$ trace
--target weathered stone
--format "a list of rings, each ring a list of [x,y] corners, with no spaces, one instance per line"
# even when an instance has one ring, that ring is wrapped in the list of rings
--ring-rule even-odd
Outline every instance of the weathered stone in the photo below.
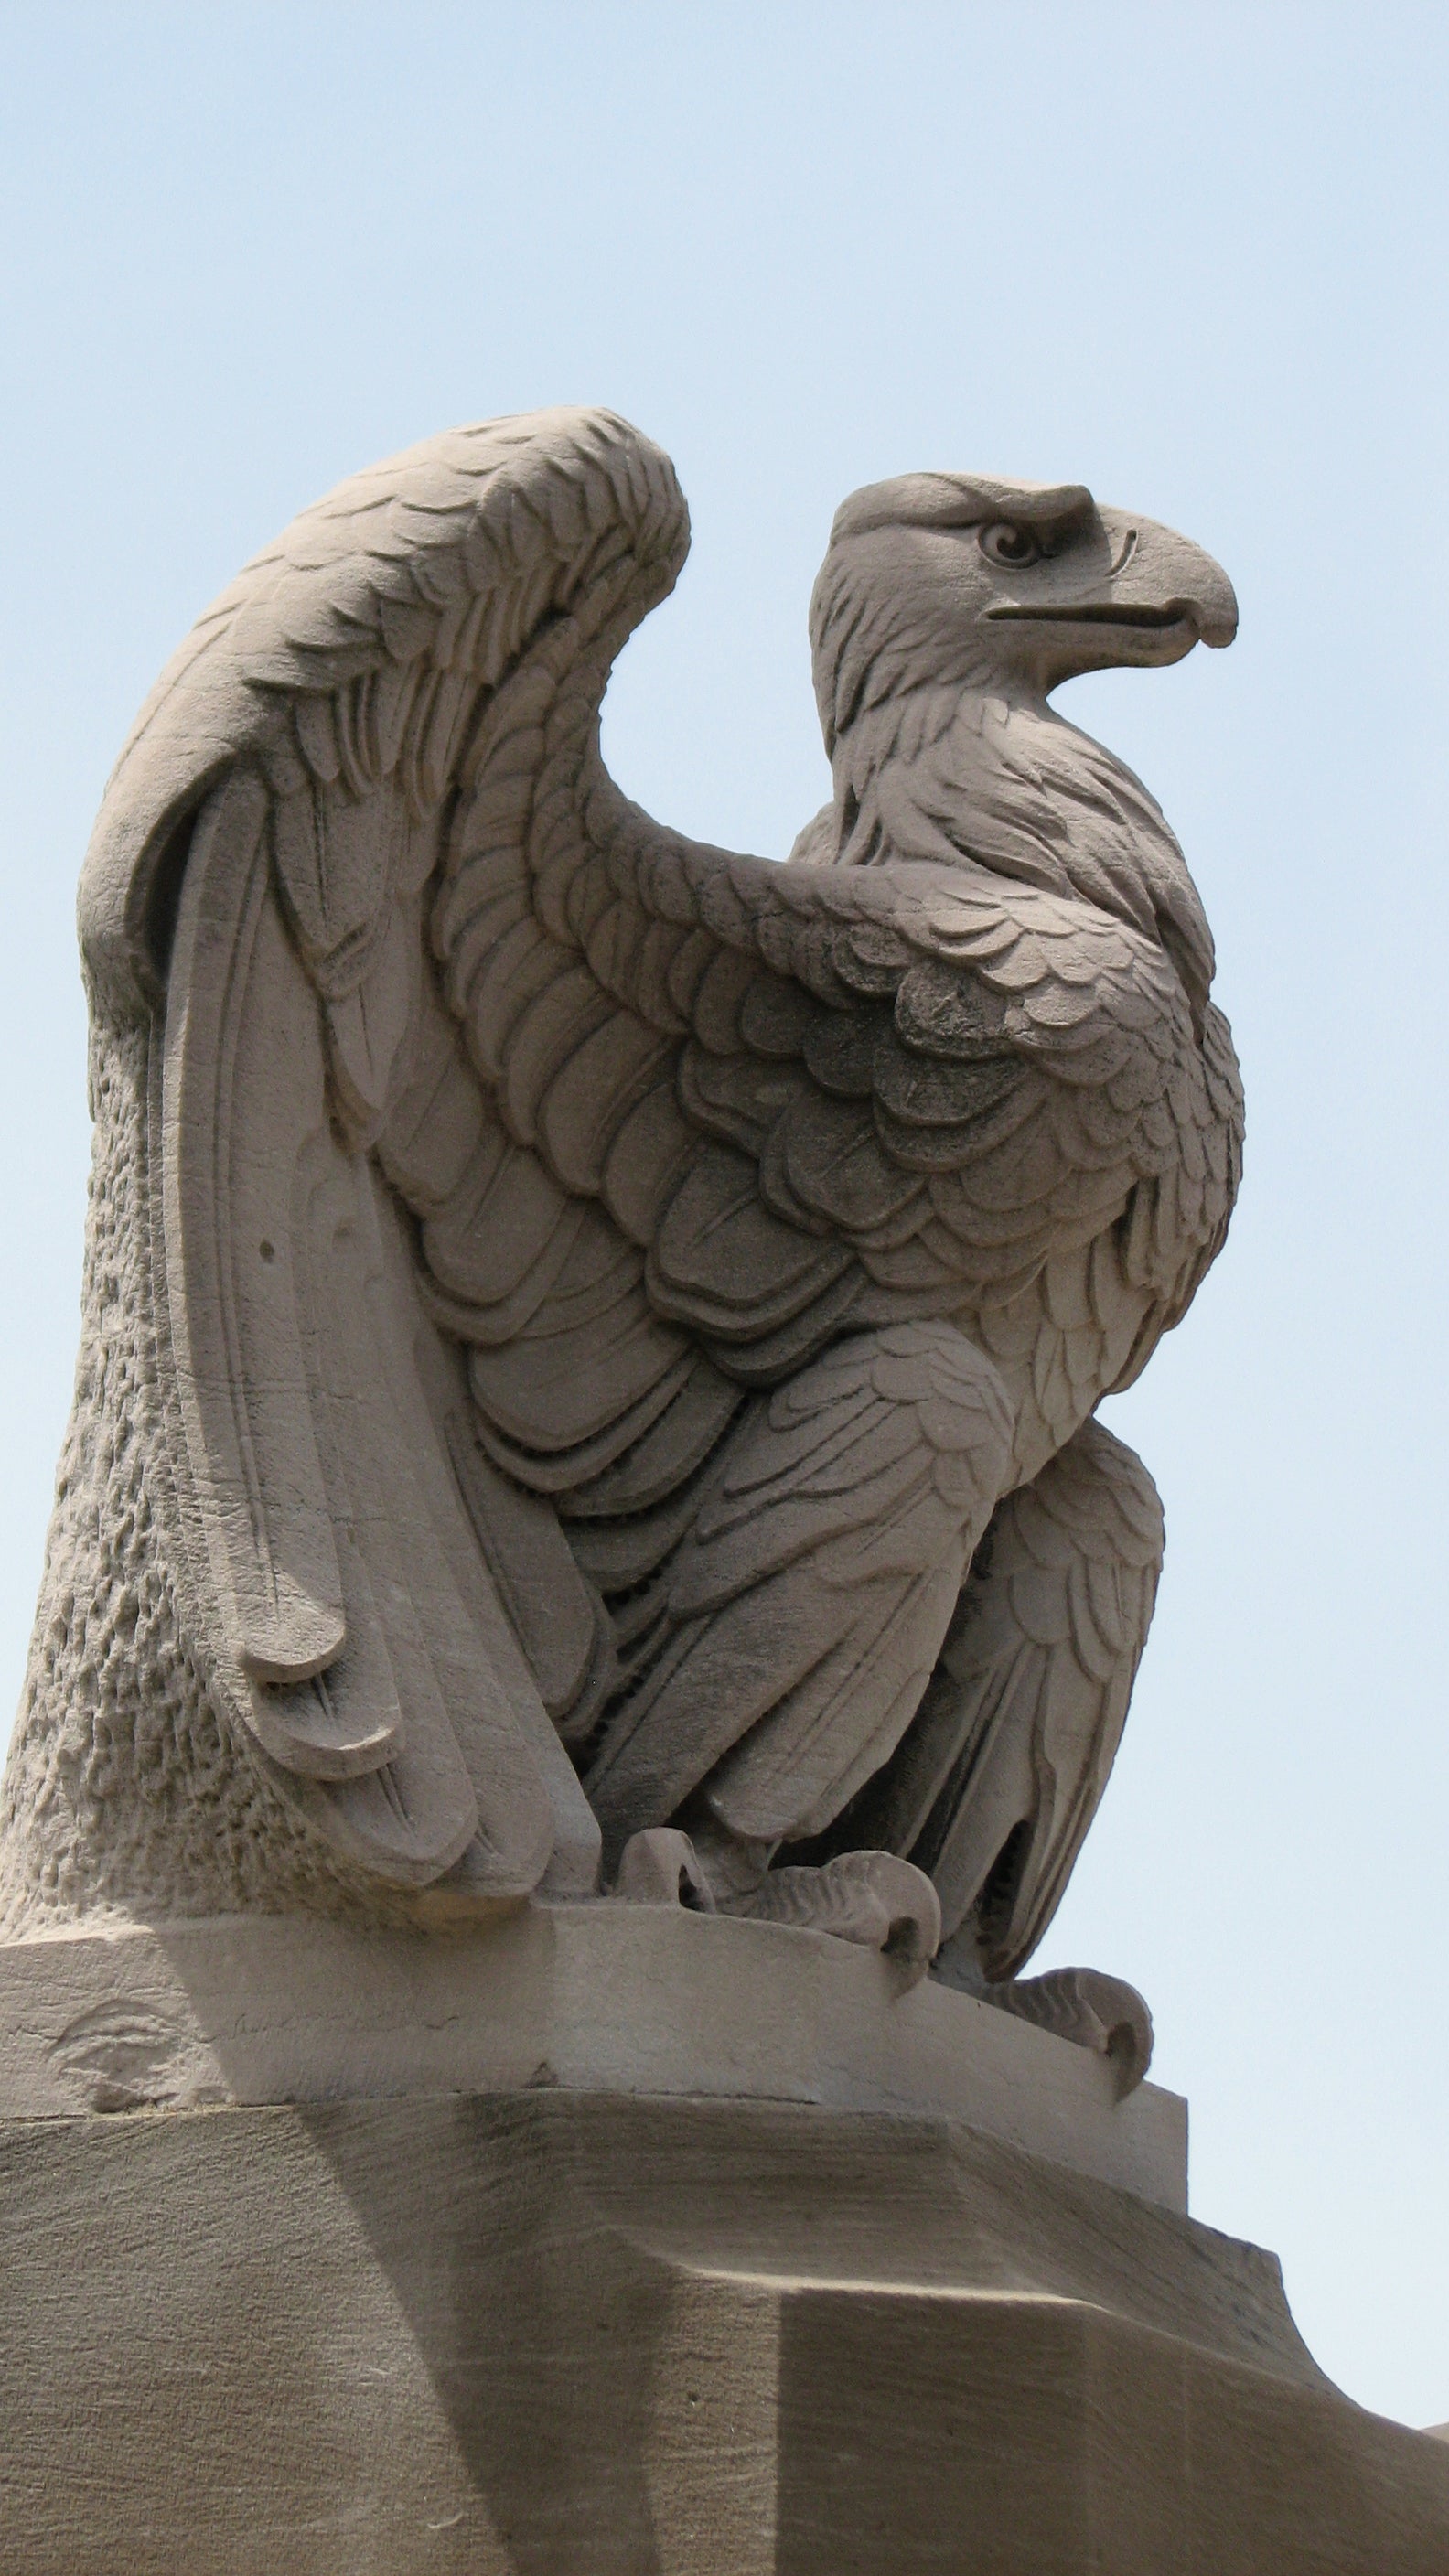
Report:
[[[489,1920],[530,1893],[588,1895],[638,1832],[688,1835],[698,1892],[721,1911],[808,1924],[927,1958],[943,1931],[955,1979],[1009,1986],[1050,1920],[1109,1773],[1158,1583],[1162,1515],[1146,1470],[1090,1418],[1183,1312],[1226,1230],[1237,1181],[1242,1105],[1203,912],[1172,832],[1135,778],[1046,704],[1062,679],[1110,664],[1159,665],[1233,636],[1237,608],[1222,570],[1184,538],[1069,487],[930,473],[870,487],[839,511],[810,612],[815,678],[835,794],[784,864],[688,843],[625,802],[600,765],[597,715],[614,654],[682,565],[688,517],[668,458],[612,414],[558,411],[451,432],[342,486],[243,571],[158,682],[109,785],[81,886],[97,1123],[82,1365],[0,1836],[0,1919],[17,1932],[107,1909],[150,1921],[256,1910],[388,1923]],[[1077,1977],[1019,1999],[1140,2078],[1151,2036],[1139,1999]]]
[[[421,1936],[276,1917],[62,1932],[0,1947],[0,2116],[291,2102],[552,2085],[625,2095],[739,2096],[949,2116],[1170,2208],[1187,2208],[1186,2104],[1149,2083],[1120,2098],[1106,2059],[931,1980],[908,1984],[895,1961],[817,1932],[694,1914],[675,1906],[602,1903],[532,1908],[493,1930]]]
[[[601,768],[598,713],[614,655],[683,563],[687,515],[668,459],[612,414],[559,411],[448,434],[343,486],[244,571],[162,674],[108,787],[81,889],[96,1136],[77,1389],[0,1826],[1,2565],[5,2576],[764,2576],[1440,2576],[1449,2561],[1449,2455],[1339,2398],[1297,2341],[1271,2261],[1186,2220],[1184,2106],[1144,2083],[1151,2016],[1131,1987],[1088,1968],[1024,1978],[1106,1786],[1157,1593],[1163,1517],[1146,1469],[1092,1419],[1184,1312],[1224,1237],[1239,1177],[1242,1099],[1202,909],[1173,835],[1140,782],[1047,706],[1062,679],[1230,641],[1237,608],[1220,568],[1173,532],[1061,488],[918,474],[856,494],[838,514],[810,620],[834,798],[781,864],[689,843],[629,806]]]
[[[0,2123],[0,2203],[5,2229],[0,2375],[6,2432],[0,2558],[10,2576],[686,2576],[1298,2576],[1440,2576],[1449,2558],[1449,2450],[1353,2408],[1323,2380],[1294,2332],[1271,2257],[946,2122],[757,2103],[624,2101],[536,2094]]]

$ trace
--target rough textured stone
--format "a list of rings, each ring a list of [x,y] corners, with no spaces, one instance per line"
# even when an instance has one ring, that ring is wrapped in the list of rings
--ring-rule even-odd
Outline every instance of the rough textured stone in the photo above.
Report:
[[[683,563],[688,519],[668,458],[612,414],[557,411],[448,434],[343,485],[244,570],[162,674],[109,785],[81,887],[97,1120],[81,1369],[0,1835],[0,1920],[15,1931],[107,1912],[159,1920],[253,1909],[386,1924],[489,1918],[531,1892],[587,1894],[640,1832],[687,1835],[698,1900],[928,1957],[942,1934],[958,1982],[1011,1984],[1051,1917],[1110,1770],[1159,1577],[1162,1514],[1145,1469],[1090,1418],[1183,1312],[1224,1234],[1237,1181],[1242,1105],[1203,912],[1172,833],[1140,783],[1046,704],[1063,678],[1230,641],[1237,609],[1220,568],[1173,532],[1061,488],[918,474],[856,494],[838,514],[810,613],[815,679],[836,793],[783,864],[688,843],[624,801],[600,765],[597,714],[614,655]],[[1057,1980],[1019,2001],[1140,2075],[1151,2039],[1144,2007],[1117,1986]]]
[[[1449,2558],[1449,2455],[1339,2399],[1297,2341],[1271,2261],[1185,2219],[1182,2105],[1142,2084],[1152,2031],[1141,1997],[1090,1969],[1024,1978],[1105,1787],[1153,1609],[1163,1517],[1146,1469],[1092,1419],[1184,1312],[1225,1234],[1239,1177],[1242,1100],[1203,912],[1174,836],[1140,782],[1047,706],[1062,679],[1230,641],[1237,612],[1225,575],[1185,540],[1068,487],[919,474],[854,495],[837,516],[810,621],[834,799],[779,864],[689,843],[628,805],[601,768],[597,715],[614,656],[684,561],[687,515],[668,459],[612,414],[559,411],[448,434],[342,486],[243,571],[161,676],[109,784],[81,888],[96,1127],[80,1360],[23,1704],[0,1806],[1,2565],[8,2576],[409,2576],[412,2569],[524,2576],[946,2576],[1440,2576]]]
[[[1449,2558],[1449,2450],[1355,2409],[1324,2381],[1294,2333],[1269,2256],[947,2123],[759,2104],[619,2102],[537,2093],[517,2096],[0,2124],[0,2203],[6,2234],[0,2357],[7,2445],[0,2489],[0,2563],[19,2576],[599,2576],[1281,2576],[1440,2576]]]

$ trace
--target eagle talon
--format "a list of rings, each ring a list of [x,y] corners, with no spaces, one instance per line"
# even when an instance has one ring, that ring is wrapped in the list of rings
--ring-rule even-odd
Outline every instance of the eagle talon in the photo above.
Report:
[[[713,1894],[689,1835],[672,1828],[654,1828],[637,1831],[624,1846],[612,1891],[617,1898],[633,1904],[672,1905],[694,1912],[712,1913],[716,1910]]]
[[[1153,2054],[1153,2024],[1143,1996],[1126,1981],[1087,1968],[1064,1968],[1036,1977],[981,1987],[981,1999],[1106,2057],[1114,2073],[1116,2098],[1124,2100],[1145,2078]]]
[[[728,1901],[720,1910],[744,1917],[816,1930],[876,1951],[901,1966],[905,1986],[913,1986],[925,1975],[940,1941],[940,1903],[931,1880],[915,1866],[885,1851],[847,1852],[818,1867],[792,1865],[769,1871],[755,1888]]]

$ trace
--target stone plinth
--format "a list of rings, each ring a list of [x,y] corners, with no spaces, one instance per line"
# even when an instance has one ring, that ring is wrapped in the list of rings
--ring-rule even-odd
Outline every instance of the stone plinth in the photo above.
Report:
[[[1160,2208],[946,2120],[781,2103],[630,2099],[543,2089],[527,2093],[0,2121],[5,2296],[0,2311],[5,2451],[0,2490],[0,2564],[9,2576],[668,2576],[1273,2576],[1442,2576],[1449,2559],[1449,2450],[1354,2409],[1323,2380],[1293,2329],[1272,2259]]]
[[[553,2087],[624,2094],[735,2096],[945,2115],[1173,2208],[1186,2209],[1186,2104],[1148,2084],[1119,2104],[1106,2060],[933,1981],[909,1986],[889,1959],[815,1931],[690,1913],[677,1906],[599,1903],[528,1907],[495,1927],[466,1934],[357,1933],[320,1921],[261,1917],[66,1934],[0,1947],[0,2116]]]

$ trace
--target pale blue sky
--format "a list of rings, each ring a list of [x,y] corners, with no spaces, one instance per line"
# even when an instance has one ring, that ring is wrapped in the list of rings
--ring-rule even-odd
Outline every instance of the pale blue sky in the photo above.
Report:
[[[1117,1776],[1041,1963],[1082,1959],[1132,1976],[1157,2013],[1160,2076],[1191,2095],[1198,2215],[1279,2250],[1299,2322],[1324,2367],[1363,2401],[1416,2422],[1449,2418],[1449,1761],[1446,1329],[1449,910],[1442,677],[1445,584],[1445,12],[1434,6],[681,5],[63,6],[0,8],[0,471],[4,492],[0,1016],[5,1081],[0,1696],[17,1693],[73,1359],[87,1136],[73,882],[107,768],[158,664],[240,561],[339,476],[448,423],[565,399],[611,403],[671,449],[695,513],[696,546],[678,593],[628,651],[608,703],[605,744],[621,782],[662,817],[713,840],[782,853],[826,789],[806,667],[805,604],[833,506],[860,481],[926,465],[1071,479],[1183,528],[1229,567],[1244,611],[1233,654],[1076,685],[1064,707],[1142,771],[1182,836],[1213,921],[1249,1089],[1249,1177],[1229,1248],[1189,1319],[1111,1420],[1143,1449],[1168,1505],[1168,1572]]]

